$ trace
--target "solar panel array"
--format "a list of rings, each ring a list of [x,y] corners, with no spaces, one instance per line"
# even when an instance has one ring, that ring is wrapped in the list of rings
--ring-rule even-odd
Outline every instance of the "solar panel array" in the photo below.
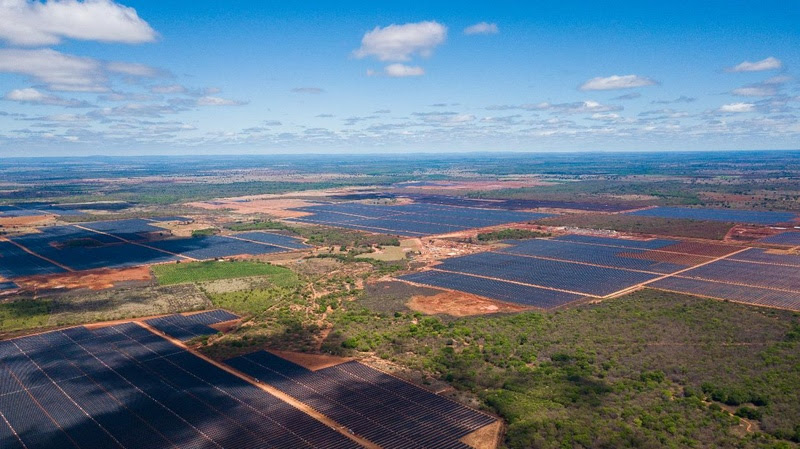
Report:
[[[401,276],[401,280],[435,287],[457,290],[493,299],[546,309],[562,306],[588,296],[603,297],[713,259],[703,253],[728,254],[742,248],[723,245],[690,243],[666,239],[637,240],[578,235],[566,235],[550,239],[538,239],[503,242],[510,246],[492,251],[447,259],[427,271]]]
[[[458,439],[497,420],[491,417],[359,363],[349,362],[315,371],[311,371],[265,351],[261,351],[231,359],[225,362],[237,369],[267,383],[310,406],[351,430],[355,434],[386,449],[433,448],[470,448]]]
[[[680,219],[685,219],[728,222],[737,223],[767,225],[771,225],[791,222],[798,218],[797,214],[789,212],[755,211],[745,210],[719,209],[706,209],[675,207],[657,207],[653,208],[626,213],[631,215]]]
[[[11,281],[0,281],[0,291],[8,290],[12,290],[18,288],[17,284]]]
[[[160,331],[172,337],[182,341],[187,341],[197,337],[217,334],[219,332],[210,326],[211,325],[238,319],[239,316],[218,308],[217,310],[208,311],[189,315],[175,314],[151,319],[146,321],[147,324]]]
[[[499,225],[505,223],[529,221],[550,216],[548,214],[492,209],[484,209],[424,204],[412,204],[385,206],[357,203],[338,203],[304,207],[295,210],[307,212],[312,215],[292,219],[301,222],[334,226],[380,233],[394,234],[404,236],[422,236],[449,233],[475,228]]]
[[[120,268],[174,261],[185,257],[202,260],[241,255],[259,255],[308,248],[297,239],[288,236],[258,232],[241,234],[246,240],[224,236],[209,236],[170,238],[159,240],[148,240],[154,232],[169,235],[167,230],[152,225],[153,221],[141,219],[131,219],[89,223],[78,226],[55,226],[38,228],[40,232],[9,237],[14,243],[0,241],[0,277],[8,278],[67,272],[66,267],[77,271],[101,268]],[[21,249],[18,245],[28,249],[31,253]]]
[[[255,231],[235,234],[233,237],[274,245],[289,249],[306,249],[311,247],[301,242],[299,239],[281,234],[265,232]]]
[[[790,246],[800,246],[800,232],[783,232],[778,234],[760,239],[759,242],[779,245]]]
[[[720,260],[688,270],[672,277],[654,282],[651,287],[759,305],[783,308],[800,311],[800,256],[792,254],[783,254],[757,248],[751,248]]]
[[[93,330],[80,327],[0,342],[0,447],[5,449],[72,448],[232,448],[314,448],[337,449],[358,448],[358,444],[308,415],[251,384],[180,348],[135,324],[129,323]]]
[[[584,297],[583,295],[576,294],[524,285],[492,279],[481,278],[464,274],[431,270],[401,276],[400,278],[406,281],[440,288],[456,290],[502,301],[520,304],[543,309],[550,309],[571,303]]]

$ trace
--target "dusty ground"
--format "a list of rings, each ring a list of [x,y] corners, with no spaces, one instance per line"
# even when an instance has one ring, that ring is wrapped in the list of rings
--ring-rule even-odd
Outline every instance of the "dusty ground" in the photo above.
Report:
[[[783,230],[766,227],[743,225],[737,225],[730,229],[723,241],[728,242],[750,242],[773,235],[783,232]]]
[[[483,427],[463,437],[460,441],[476,449],[496,449],[500,443],[501,432],[503,428],[503,423],[499,419],[497,422]]]
[[[301,199],[284,198],[272,199],[244,199],[240,198],[219,199],[211,201],[187,203],[187,205],[208,210],[229,210],[239,214],[267,214],[279,218],[291,218],[309,215],[308,213],[290,210],[289,209],[315,205],[315,203]]]
[[[152,275],[148,266],[120,269],[102,269],[87,271],[64,273],[42,276],[35,276],[15,279],[15,283],[28,290],[73,289],[84,288],[92,290],[101,290],[113,287],[119,283],[135,281],[148,282],[152,280]]]
[[[40,215],[38,216],[5,217],[0,217],[0,228],[7,227],[5,228],[31,226],[39,226],[52,223],[56,220],[56,215]]]
[[[276,355],[313,371],[337,365],[353,360],[352,358],[346,358],[323,354],[315,354],[276,350],[270,349],[269,351]]]
[[[426,191],[460,191],[470,191],[474,190],[487,191],[514,188],[521,188],[551,185],[553,183],[537,178],[524,178],[526,179],[502,180],[504,179],[493,180],[447,181],[432,182],[422,186],[404,186],[403,188],[407,190]]]
[[[454,291],[447,291],[431,296],[415,296],[407,303],[407,307],[416,311],[431,315],[438,314],[446,314],[457,317],[505,312],[519,312],[527,309],[526,307],[500,302],[470,294]]]

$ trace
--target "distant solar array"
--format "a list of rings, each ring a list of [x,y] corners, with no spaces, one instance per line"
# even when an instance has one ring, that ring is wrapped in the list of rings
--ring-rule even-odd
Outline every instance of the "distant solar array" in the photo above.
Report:
[[[745,210],[719,209],[707,209],[676,207],[654,207],[656,208],[646,209],[627,213],[631,215],[680,219],[685,219],[728,222],[735,223],[767,225],[772,225],[792,222],[798,218],[797,214],[789,212],[755,211]]]
[[[800,246],[800,231],[794,231],[792,232],[784,232],[771,236],[760,239],[759,242],[773,244],[788,246]]]
[[[129,323],[92,330],[79,327],[0,342],[0,447],[8,449],[71,448],[220,448],[229,449],[271,447],[340,449],[359,448],[358,444],[317,420],[246,381],[206,361],[135,324]]]
[[[422,236],[449,233],[470,229],[498,225],[506,223],[529,221],[550,216],[548,214],[492,209],[483,209],[424,204],[387,205],[373,205],[357,203],[336,203],[298,208],[296,210],[310,213],[311,215],[292,219],[301,222],[334,226],[365,231],[406,236]]]
[[[567,235],[551,239],[539,239],[505,242],[509,246],[492,251],[447,259],[427,271],[401,276],[401,280],[435,287],[458,290],[494,299],[547,309],[564,305],[586,297],[604,297],[690,268],[696,265],[713,261],[715,257],[732,254],[744,248],[728,245],[687,242],[665,239],[637,240],[575,235]]]
[[[71,270],[79,271],[100,268],[119,268],[167,262],[187,258],[202,260],[246,254],[257,255],[308,248],[297,239],[288,236],[264,233],[247,233],[247,237],[209,236],[171,238],[167,230],[153,225],[154,221],[142,219],[130,219],[73,225],[42,227],[39,232],[9,237],[10,241],[0,241],[0,276],[9,279],[27,276],[59,273]]]
[[[224,322],[238,319],[240,317],[224,310],[219,309],[190,315],[175,314],[147,320],[146,323],[156,329],[176,339],[183,341],[187,341],[196,337],[213,335],[219,332],[209,326]]]
[[[459,440],[470,433],[496,421],[493,417],[468,408],[450,400],[356,362],[349,362],[314,371],[309,370],[265,351],[261,351],[230,359],[226,363],[247,374],[280,390],[331,418],[357,435],[381,447],[389,449],[432,448],[461,448],[466,449],[470,447]]]

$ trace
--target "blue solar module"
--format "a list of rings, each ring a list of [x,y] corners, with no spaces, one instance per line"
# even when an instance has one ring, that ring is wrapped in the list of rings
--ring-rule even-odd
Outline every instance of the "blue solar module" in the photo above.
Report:
[[[703,209],[676,207],[657,207],[655,208],[626,213],[631,215],[683,219],[718,221],[737,223],[769,225],[792,222],[798,215],[790,212],[754,211],[744,210],[718,209]]]
[[[146,323],[174,338],[184,341],[197,337],[217,334],[218,331],[208,326],[237,319],[240,317],[224,310],[216,310],[189,315],[176,314],[147,320]]]
[[[458,440],[470,433],[496,421],[491,417],[356,362],[349,362],[312,372],[300,366],[265,351],[260,351],[225,361],[230,365],[256,378],[313,407],[349,429],[354,433],[381,447],[389,449],[424,448],[430,447],[467,449],[471,447]]]
[[[538,259],[528,257],[494,253],[479,253],[466,256],[447,259],[435,268],[454,272],[471,274],[564,290],[587,295],[604,296],[654,278],[659,275],[621,269],[609,268],[566,262]]]
[[[11,281],[0,281],[0,291],[7,290],[11,290],[19,288],[19,286],[15,283]]]
[[[407,236],[419,236],[454,232],[474,228],[479,228],[513,222],[529,221],[550,216],[545,214],[492,209],[484,209],[424,204],[386,205],[371,205],[359,203],[337,203],[299,208],[295,210],[312,213],[311,215],[293,219],[302,222],[321,224],[380,233],[386,233]]]
[[[768,288],[783,289],[800,292],[800,271],[797,266],[756,263],[725,259],[695,268],[681,274],[682,277],[700,279]]]
[[[6,278],[11,278],[35,275],[51,274],[65,272],[66,270],[41,258],[28,253],[12,243],[4,241],[0,241],[0,275]]]
[[[153,249],[129,243],[119,243],[95,247],[71,247],[46,251],[48,258],[76,270],[87,270],[101,268],[121,268],[172,261],[180,259],[178,257]]]
[[[93,330],[75,328],[0,342],[0,430],[0,447],[5,448],[197,448],[219,448],[228,449],[274,447],[336,449],[358,448],[358,444],[299,410],[241,379],[176,346],[135,324],[122,324]]]
[[[233,236],[248,240],[256,241],[261,243],[272,244],[287,248],[296,249],[301,249],[310,248],[310,246],[304,244],[298,239],[293,237],[275,233],[263,232],[254,231],[256,232],[247,232],[236,234]]]
[[[645,250],[596,245],[591,246],[581,243],[574,243],[564,240],[554,240],[534,239],[523,241],[506,241],[514,246],[498,250],[497,252],[504,253],[556,259],[566,261],[573,261],[601,265],[610,267],[649,271],[668,274],[680,270],[689,266],[637,258],[629,256],[646,253]]]
[[[37,210],[17,209],[8,209],[0,212],[0,217],[24,217],[45,215],[48,213],[41,211]]]
[[[772,253],[765,249],[757,248],[751,248],[744,251],[733,255],[725,260],[734,260],[766,264],[770,264],[800,267],[800,255],[796,254],[786,254]],[[765,270],[769,270],[769,266],[762,266]]]
[[[149,221],[142,219],[127,219],[125,220],[105,221],[88,223],[82,224],[83,227],[117,236],[126,240],[136,241],[145,239],[144,235],[149,233],[158,232],[168,232],[167,230],[152,225]]]
[[[785,232],[771,236],[760,239],[759,242],[766,243],[789,246],[800,246],[800,232],[794,231],[796,232]]]
[[[285,249],[264,244],[244,241],[220,236],[201,236],[197,237],[169,239],[147,242],[149,246],[196,259],[202,260],[248,254],[249,255],[258,255],[286,251]]]
[[[660,249],[679,242],[678,241],[665,239],[637,240],[614,238],[591,236],[574,234],[562,235],[564,236],[554,237],[552,240],[599,245],[603,245],[621,247],[635,249]]]
[[[582,298],[584,296],[564,292],[533,287],[490,279],[481,278],[462,274],[430,270],[401,276],[399,279],[430,286],[456,290],[502,301],[520,304],[545,309],[555,308],[572,302]]]
[[[651,287],[678,292],[723,299],[755,305],[781,308],[800,311],[800,293],[796,293],[757,287],[679,277],[669,277],[650,284]]]

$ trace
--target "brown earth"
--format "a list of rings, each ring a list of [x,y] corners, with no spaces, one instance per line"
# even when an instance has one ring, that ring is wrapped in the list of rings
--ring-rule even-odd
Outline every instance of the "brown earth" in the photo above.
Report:
[[[269,349],[268,351],[278,356],[303,367],[312,371],[334,366],[353,360],[352,358],[346,358],[323,354],[315,354]]]
[[[40,225],[54,221],[56,217],[55,215],[40,215],[36,216],[7,217],[0,217],[0,227],[16,227],[23,226]]]
[[[101,290],[110,288],[121,282],[136,281],[146,282],[152,280],[150,268],[146,266],[120,269],[110,269],[106,268],[86,271],[63,273],[41,276],[34,276],[14,279],[16,283],[21,287],[28,290],[67,289],[87,288],[91,290]]]
[[[753,226],[749,225],[737,225],[729,230],[724,239],[725,241],[738,242],[750,242],[783,232],[783,230],[766,227]]]
[[[280,218],[292,218],[305,216],[309,213],[290,210],[289,209],[315,205],[316,203],[311,202],[301,199],[283,198],[275,199],[255,199],[231,198],[202,202],[195,202],[186,204],[189,206],[210,210],[229,210],[241,214],[266,214]]]
[[[457,317],[507,312],[518,312],[528,309],[525,307],[501,302],[465,293],[454,291],[447,291],[431,296],[415,296],[406,304],[410,309],[431,315],[438,314],[446,314]]]
[[[463,437],[460,441],[476,449],[495,449],[499,447],[501,434],[503,427],[503,422],[499,420],[497,422],[485,426]]]

